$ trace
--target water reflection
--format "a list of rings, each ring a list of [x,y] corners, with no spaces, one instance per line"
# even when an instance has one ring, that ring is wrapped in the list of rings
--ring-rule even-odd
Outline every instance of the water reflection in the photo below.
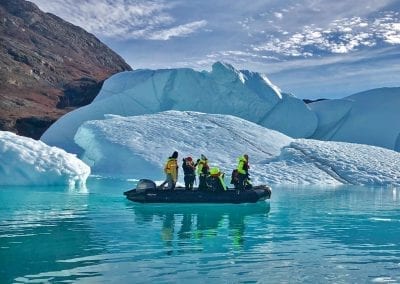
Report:
[[[254,216],[265,227],[264,221],[270,211],[270,205],[267,201],[254,204],[228,205],[199,204],[191,205],[186,204],[182,205],[170,204],[129,204],[128,207],[134,212],[135,222],[140,224],[146,222],[155,229],[158,221],[160,225],[160,235],[165,247],[170,249],[166,252],[171,255],[175,248],[180,248],[189,247],[193,250],[204,250],[205,247],[212,244],[214,249],[219,246],[221,251],[227,248],[241,249],[245,242],[245,234],[247,221]]]

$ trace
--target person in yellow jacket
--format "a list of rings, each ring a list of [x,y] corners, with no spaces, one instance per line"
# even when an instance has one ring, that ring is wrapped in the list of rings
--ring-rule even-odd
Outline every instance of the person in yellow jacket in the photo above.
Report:
[[[245,189],[249,179],[249,172],[248,172],[250,167],[249,164],[249,158],[247,154],[244,154],[244,155],[238,158],[237,175],[238,173],[238,184],[237,186],[239,190],[241,190]]]
[[[178,152],[174,151],[172,155],[170,156],[165,164],[164,169],[164,171],[166,175],[166,179],[159,187],[159,189],[163,189],[165,184],[168,184],[167,188],[168,190],[172,190],[175,188],[178,177],[178,164],[177,160],[178,156]]]

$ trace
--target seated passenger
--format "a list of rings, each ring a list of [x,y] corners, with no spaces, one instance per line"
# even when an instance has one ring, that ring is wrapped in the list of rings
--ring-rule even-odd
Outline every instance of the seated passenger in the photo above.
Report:
[[[222,191],[228,190],[224,180],[224,173],[221,172],[218,167],[214,167],[210,169],[210,183],[213,190]]]

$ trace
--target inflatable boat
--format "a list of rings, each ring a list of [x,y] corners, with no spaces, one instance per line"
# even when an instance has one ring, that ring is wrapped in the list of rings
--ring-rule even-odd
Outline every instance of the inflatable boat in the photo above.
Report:
[[[194,190],[187,190],[183,187],[177,187],[173,190],[158,189],[156,185],[152,180],[142,179],[138,183],[136,188],[125,192],[124,193],[127,199],[135,202],[146,203],[232,203],[236,204],[243,203],[254,203],[268,199],[270,199],[271,193],[271,188],[266,185],[262,185],[254,186],[250,189],[243,190],[229,189],[224,191],[219,189],[219,191],[210,189],[203,190],[199,190],[195,187]]]

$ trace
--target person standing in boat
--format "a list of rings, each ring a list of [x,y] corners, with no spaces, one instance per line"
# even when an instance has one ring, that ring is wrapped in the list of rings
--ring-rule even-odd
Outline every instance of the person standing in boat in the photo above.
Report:
[[[207,180],[209,173],[208,159],[202,154],[200,159],[197,162],[197,173],[199,177],[199,190],[201,190],[208,189]]]
[[[250,170],[249,162],[249,158],[247,154],[244,154],[244,155],[238,158],[237,175],[238,181],[238,185],[237,185],[239,190],[243,190],[244,189],[248,186],[249,182],[249,168]]]
[[[178,152],[174,151],[172,155],[170,156],[165,164],[164,169],[164,171],[166,175],[166,179],[158,188],[163,189],[165,184],[168,184],[167,188],[168,190],[172,190],[175,188],[178,177],[178,164],[177,160],[178,156]]]
[[[193,161],[192,157],[189,156],[189,157],[183,159],[182,166],[184,173],[185,190],[193,190],[193,183],[194,185],[196,175],[195,174],[196,169],[196,165]]]

